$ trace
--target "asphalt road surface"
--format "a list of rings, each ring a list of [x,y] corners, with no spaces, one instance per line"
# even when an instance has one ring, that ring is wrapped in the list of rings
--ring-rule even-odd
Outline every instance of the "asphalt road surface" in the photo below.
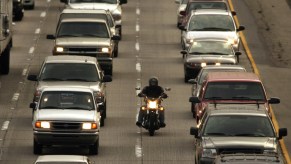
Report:
[[[195,122],[190,111],[190,105],[188,101],[191,85],[184,83],[183,68],[183,61],[180,53],[180,32],[176,27],[176,14],[177,6],[173,0],[129,0],[128,4],[123,6],[123,38],[119,45],[119,57],[114,59],[113,81],[107,85],[108,102],[107,115],[105,126],[101,128],[99,154],[95,156],[88,156],[97,163],[144,164],[167,163],[174,164],[178,163],[189,164],[194,162],[194,138],[189,133],[190,126],[195,126]],[[44,57],[51,55],[54,41],[46,39],[46,34],[54,34],[58,16],[64,6],[57,0],[53,1],[47,0],[37,0],[34,10],[25,11],[24,19],[20,22],[15,22],[14,29],[13,47],[11,53],[11,67],[10,74],[6,76],[0,76],[1,83],[0,94],[0,146],[1,150],[0,159],[0,164],[32,164],[38,156],[33,154],[33,138],[31,110],[28,105],[32,100],[34,88],[34,83],[26,80],[27,74],[37,74]],[[256,23],[244,2],[236,0],[234,4],[241,24],[247,26],[244,32],[270,96],[277,96],[281,98],[281,104],[273,106],[280,127],[287,127],[291,124],[288,100],[288,94],[291,88],[288,82],[290,78],[290,69],[273,65],[265,47],[264,39],[260,38]],[[143,87],[151,76],[158,76],[160,85],[173,89],[168,93],[169,98],[162,102],[166,109],[166,128],[158,130],[154,136],[150,137],[146,131],[135,126],[136,116],[141,100],[136,95],[135,87]],[[74,147],[52,147],[44,149],[44,154],[87,154],[88,150],[84,148]],[[249,71],[253,71],[243,49],[240,64],[246,67]],[[285,141],[287,147],[291,150],[291,138],[286,136]],[[285,75],[289,75],[288,80]]]

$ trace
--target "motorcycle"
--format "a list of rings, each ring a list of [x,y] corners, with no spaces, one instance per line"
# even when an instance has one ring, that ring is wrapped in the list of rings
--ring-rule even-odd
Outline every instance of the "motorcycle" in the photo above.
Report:
[[[140,94],[137,96],[141,97],[145,97],[144,98],[145,105],[142,105],[141,108],[142,112],[144,112],[144,118],[141,126],[149,131],[149,135],[152,136],[154,135],[155,131],[161,128],[160,123],[160,112],[164,112],[164,108],[161,104],[161,101],[165,98],[167,98],[167,96],[165,93],[163,94],[157,98],[155,98],[147,97],[147,96],[143,94]]]

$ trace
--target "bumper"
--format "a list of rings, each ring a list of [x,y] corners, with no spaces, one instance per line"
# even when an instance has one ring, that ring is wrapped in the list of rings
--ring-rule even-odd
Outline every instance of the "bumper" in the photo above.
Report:
[[[215,160],[214,158],[201,158],[200,160],[200,164],[213,164]]]
[[[34,131],[34,138],[36,142],[42,145],[73,145],[93,145],[99,138],[99,134],[98,132],[88,133],[58,133],[44,132]]]

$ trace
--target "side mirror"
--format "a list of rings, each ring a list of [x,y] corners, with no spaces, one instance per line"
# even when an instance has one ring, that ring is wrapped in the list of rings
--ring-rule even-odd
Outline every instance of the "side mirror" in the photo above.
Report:
[[[195,96],[189,98],[189,102],[196,103],[200,103],[201,102],[198,97],[193,97]]]
[[[184,55],[188,54],[187,53],[187,51],[185,50],[181,50],[180,53]]]
[[[231,11],[231,13],[234,17],[236,14],[236,12],[235,11]]]
[[[239,57],[242,53],[238,51],[234,53],[236,54],[235,55],[237,59],[237,63],[239,63],[240,62]]]
[[[186,29],[184,25],[179,25],[179,27],[178,28],[183,31],[186,31]]]
[[[188,83],[193,84],[197,84],[197,80],[195,79],[190,79],[189,81],[188,79]]]
[[[121,40],[120,36],[116,35],[114,35],[110,38],[113,40],[117,40],[117,41]]]
[[[186,11],[184,10],[185,11],[180,11],[179,14],[183,16],[186,16]]]
[[[29,107],[33,109],[37,108],[36,107],[36,103],[30,103],[30,106]]]
[[[237,32],[245,30],[245,27],[244,26],[240,26],[237,28]]]
[[[60,0],[61,4],[62,3],[68,4],[68,0]]]
[[[103,78],[102,82],[111,82],[112,81],[112,77],[109,75],[104,75]]]
[[[127,0],[120,0],[120,5],[125,4],[127,4]]]
[[[190,130],[190,135],[194,135],[196,139],[198,136],[198,128],[194,127],[191,127]]]
[[[287,128],[280,128],[279,130],[279,134],[277,135],[279,135],[278,139],[282,139],[284,137],[282,136],[287,136]]]
[[[37,81],[38,79],[37,80],[37,75],[28,75],[27,79],[31,81]]]
[[[50,34],[45,37],[48,39],[53,39],[57,38],[53,35]]]
[[[269,105],[270,104],[279,104],[280,103],[280,99],[278,98],[273,98],[275,97],[271,98],[268,100]]]

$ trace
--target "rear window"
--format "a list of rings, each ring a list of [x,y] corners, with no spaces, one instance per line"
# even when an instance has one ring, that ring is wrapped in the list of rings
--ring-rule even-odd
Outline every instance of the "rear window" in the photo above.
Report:
[[[207,85],[204,96],[204,99],[215,100],[215,99],[234,100],[247,100],[262,101],[266,101],[266,99],[263,87],[261,83],[257,82],[236,82],[233,81],[229,82],[209,82]]]
[[[90,64],[72,63],[46,63],[41,71],[39,80],[42,81],[78,81],[91,82],[95,82],[100,80],[99,75],[96,68],[94,64]]]
[[[190,3],[187,11],[190,12],[191,10],[200,9],[218,9],[227,10],[227,7],[225,3],[223,2],[192,2],[194,3]]]

